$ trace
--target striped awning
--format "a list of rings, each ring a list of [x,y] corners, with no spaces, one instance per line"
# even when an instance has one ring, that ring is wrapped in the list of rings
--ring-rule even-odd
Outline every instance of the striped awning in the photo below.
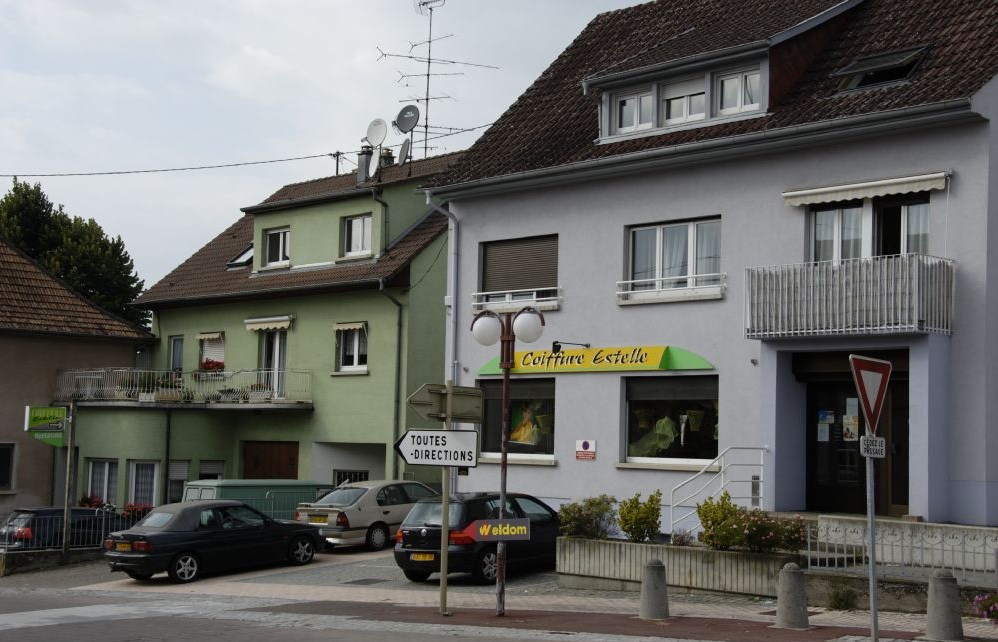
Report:
[[[204,340],[220,340],[224,337],[222,332],[202,332],[197,335],[197,340],[201,341]]]
[[[247,318],[244,322],[247,331],[259,331],[288,329],[291,325],[295,315],[282,315],[267,317]]]
[[[347,322],[345,323],[334,323],[334,331],[362,330],[366,330],[366,322]]]
[[[782,194],[787,205],[796,206],[863,199],[883,196],[945,189],[947,179],[950,175],[949,171],[877,180],[840,185],[785,191]]]

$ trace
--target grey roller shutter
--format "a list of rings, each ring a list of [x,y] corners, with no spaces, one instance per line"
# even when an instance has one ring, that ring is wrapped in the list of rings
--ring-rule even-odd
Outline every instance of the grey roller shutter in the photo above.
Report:
[[[482,290],[486,292],[497,292],[501,291],[556,288],[558,284],[558,239],[557,235],[490,242],[483,244]]]

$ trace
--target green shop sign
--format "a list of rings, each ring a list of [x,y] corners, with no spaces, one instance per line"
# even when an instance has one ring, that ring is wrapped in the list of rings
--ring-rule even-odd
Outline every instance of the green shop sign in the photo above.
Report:
[[[64,407],[36,407],[26,406],[24,430],[32,434],[35,439],[56,447],[64,447],[64,428],[68,410]]]

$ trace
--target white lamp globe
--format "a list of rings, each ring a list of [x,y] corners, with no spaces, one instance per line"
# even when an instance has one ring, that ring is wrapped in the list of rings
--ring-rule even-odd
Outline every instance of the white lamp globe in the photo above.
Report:
[[[536,313],[531,311],[521,313],[514,319],[513,326],[513,331],[517,339],[527,343],[531,343],[539,339],[543,332],[543,327],[541,317]]]
[[[495,344],[499,341],[502,330],[502,323],[498,317],[490,315],[484,315],[477,318],[473,323],[471,330],[476,341],[480,344],[486,346],[490,346]]]

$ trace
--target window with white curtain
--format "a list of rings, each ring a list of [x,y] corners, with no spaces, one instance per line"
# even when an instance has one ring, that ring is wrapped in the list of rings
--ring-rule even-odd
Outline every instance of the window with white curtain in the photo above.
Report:
[[[863,217],[861,204],[852,203],[812,210],[812,260],[817,262],[858,258],[862,255],[862,239]]]
[[[372,249],[372,225],[373,219],[371,215],[367,215],[351,217],[344,219],[343,242],[343,255],[346,256],[370,254]]]
[[[339,323],[335,325],[337,348],[337,358],[336,369],[340,372],[367,372],[368,350],[367,324],[363,322],[354,322],[352,323]]]
[[[132,461],[130,465],[130,479],[129,502],[137,504],[156,505],[157,476],[158,462],[152,462]]]
[[[719,285],[723,279],[720,270],[720,244],[721,220],[717,218],[637,227],[631,229],[630,268],[630,290],[635,291],[692,288]]]
[[[101,500],[105,503],[115,503],[117,496],[118,462],[113,460],[89,460],[88,465],[88,495]]]

